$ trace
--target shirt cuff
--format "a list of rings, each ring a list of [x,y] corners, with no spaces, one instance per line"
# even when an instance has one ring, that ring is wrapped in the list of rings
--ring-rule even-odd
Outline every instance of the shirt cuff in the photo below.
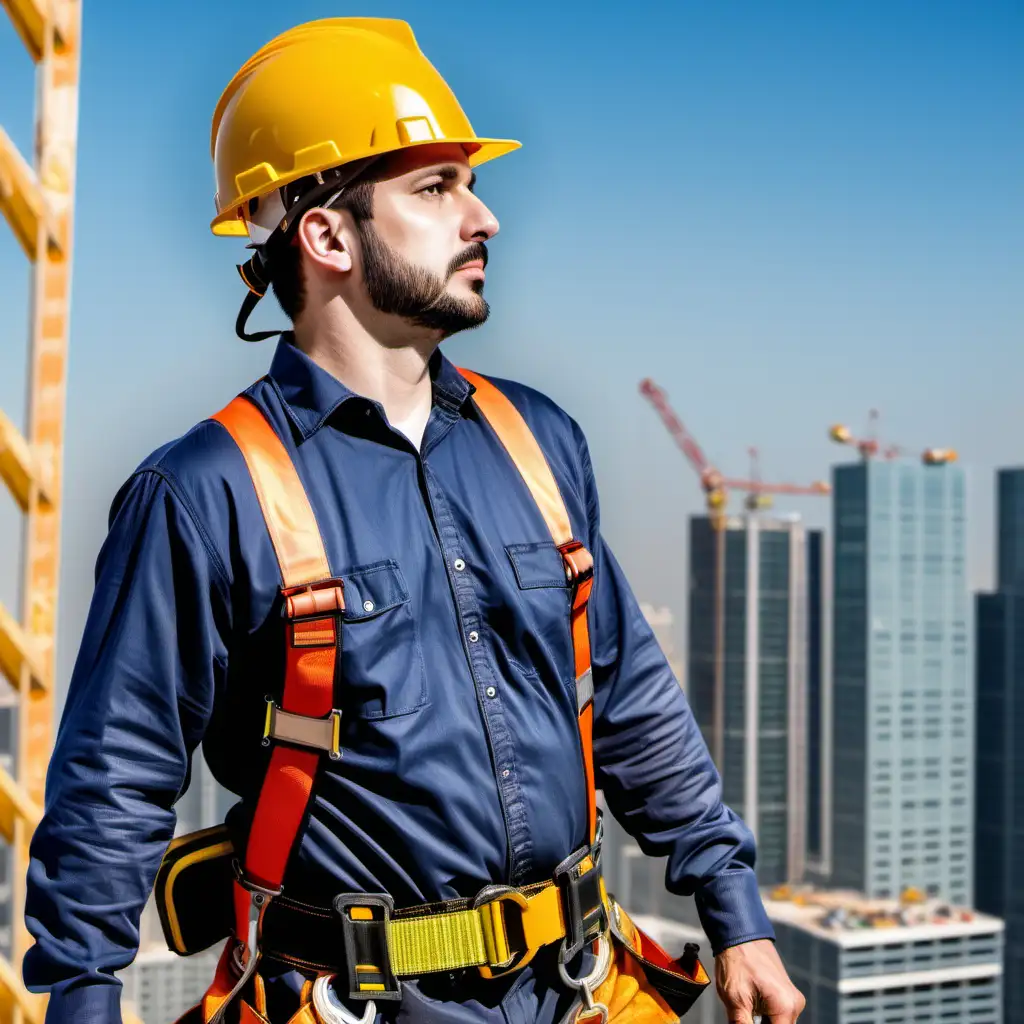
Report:
[[[122,987],[119,982],[101,982],[82,978],[59,983],[51,989],[45,1020],[46,1024],[122,1024],[120,1003]]]
[[[775,940],[775,932],[764,908],[755,873],[749,869],[732,869],[714,878],[695,891],[695,901],[703,929],[711,944],[713,955],[717,956],[724,948],[759,939]]]

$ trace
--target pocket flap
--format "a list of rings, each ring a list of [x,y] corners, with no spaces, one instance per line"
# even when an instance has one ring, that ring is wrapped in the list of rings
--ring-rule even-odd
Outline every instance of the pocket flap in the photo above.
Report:
[[[394,560],[385,560],[368,566],[356,568],[342,575],[345,606],[343,620],[356,621],[369,618],[403,604],[409,600],[409,593],[399,566]]]
[[[511,561],[520,589],[530,589],[568,586],[563,559],[556,546],[552,541],[524,544],[506,545],[506,551]]]

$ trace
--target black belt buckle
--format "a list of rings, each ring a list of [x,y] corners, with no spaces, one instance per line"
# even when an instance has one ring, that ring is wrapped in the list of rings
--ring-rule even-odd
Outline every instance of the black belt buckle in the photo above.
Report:
[[[566,964],[589,944],[607,931],[609,924],[608,916],[601,891],[600,838],[592,847],[582,847],[559,865],[554,872],[554,880],[560,889],[566,933],[559,952],[559,963]],[[589,856],[592,866],[585,867],[584,862]]]
[[[334,910],[341,918],[343,927],[345,962],[349,986],[349,998],[353,1000],[400,1000],[402,995],[401,984],[392,972],[387,940],[387,925],[394,911],[393,899],[386,894],[340,894],[333,899]]]

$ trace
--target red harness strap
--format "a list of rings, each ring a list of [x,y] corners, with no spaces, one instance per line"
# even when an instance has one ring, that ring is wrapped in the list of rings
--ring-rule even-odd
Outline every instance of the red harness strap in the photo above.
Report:
[[[588,795],[588,831],[590,844],[595,843],[597,827],[596,800],[592,747],[593,709],[593,687],[587,606],[593,583],[593,557],[574,536],[567,511],[551,469],[533,433],[511,401],[489,381],[472,371],[460,367],[459,371],[475,388],[474,401],[502,443],[526,484],[544,519],[555,544],[562,556],[567,579],[572,589],[572,606],[571,621],[575,666],[578,724]]]
[[[235,884],[236,940],[244,946],[245,967],[242,978],[229,993],[210,991],[205,1002],[214,1019],[252,975],[258,958],[260,925],[268,902],[280,892],[288,859],[297,842],[309,802],[314,779],[324,753],[337,758],[339,715],[333,708],[340,619],[345,605],[341,580],[332,577],[317,521],[288,452],[259,409],[241,395],[214,417],[229,431],[245,458],[279,563],[286,622],[286,666],[281,705],[268,704],[264,744],[279,738],[304,747],[275,744],[259,796],[246,847],[245,863]]]

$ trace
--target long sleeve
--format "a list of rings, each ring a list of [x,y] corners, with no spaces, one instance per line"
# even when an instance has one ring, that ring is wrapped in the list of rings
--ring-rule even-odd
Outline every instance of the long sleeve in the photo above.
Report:
[[[119,1022],[121,984],[114,972],[127,966],[138,952],[140,916],[175,824],[174,803],[187,785],[191,754],[203,736],[226,666],[229,623],[228,589],[223,567],[172,478],[159,469],[145,469],[130,477],[113,503],[109,532],[97,562],[95,590],[47,776],[45,813],[31,843],[26,906],[26,925],[36,940],[25,956],[23,974],[30,991],[51,990],[47,1022]]]
[[[760,896],[754,871],[755,845],[748,827],[721,800],[721,781],[689,705],[616,560],[600,534],[598,499],[586,443],[578,436],[587,498],[590,538],[595,561],[595,582],[589,606],[595,688],[594,746],[596,778],[611,811],[649,856],[668,856],[666,886],[677,895],[694,895],[701,921],[715,955],[727,947],[755,939],[775,937]]]

